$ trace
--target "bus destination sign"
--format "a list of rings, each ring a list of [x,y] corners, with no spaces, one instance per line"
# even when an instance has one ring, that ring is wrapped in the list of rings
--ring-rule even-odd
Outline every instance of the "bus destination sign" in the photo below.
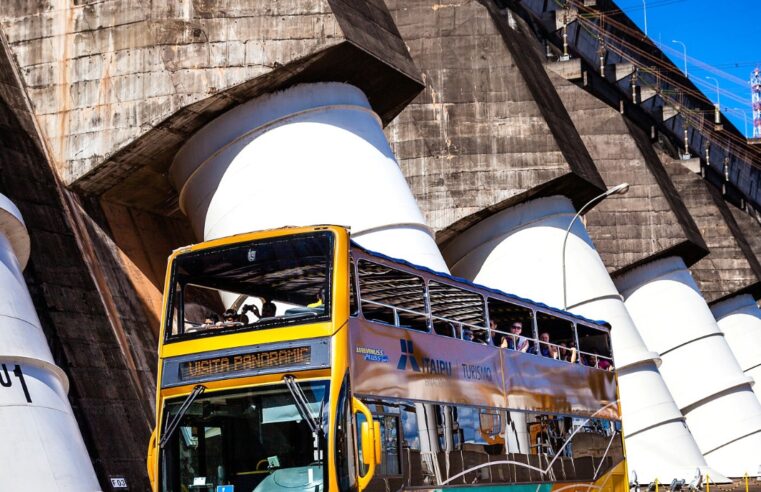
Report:
[[[311,364],[311,346],[300,346],[239,354],[227,355],[204,359],[184,361],[179,365],[180,380],[186,381],[218,375],[256,370],[306,365]]]
[[[184,385],[191,383],[252,376],[263,374],[325,368],[330,367],[330,344],[327,338],[312,339],[256,345],[240,346],[232,348],[176,357],[169,357],[163,360],[162,387],[168,387]]]

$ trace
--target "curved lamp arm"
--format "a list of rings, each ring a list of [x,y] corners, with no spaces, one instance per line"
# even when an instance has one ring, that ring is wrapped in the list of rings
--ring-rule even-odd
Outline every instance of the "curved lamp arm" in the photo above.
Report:
[[[581,207],[568,226],[564,238],[562,248],[562,275],[563,305],[563,309],[566,310],[568,305],[567,300],[567,294],[566,265],[565,254],[567,241],[571,230],[577,219],[592,205],[611,195],[618,194],[624,194],[629,191],[630,185],[627,183],[622,183],[607,190],[603,193],[593,198]]]

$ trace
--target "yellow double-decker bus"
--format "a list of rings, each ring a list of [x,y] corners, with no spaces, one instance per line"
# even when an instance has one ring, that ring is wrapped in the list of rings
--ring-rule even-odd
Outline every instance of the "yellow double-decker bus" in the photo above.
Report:
[[[156,428],[149,447],[147,465],[153,491],[273,492],[392,491],[403,489],[454,489],[477,487],[517,492],[598,489],[623,491],[628,487],[615,375],[609,340],[609,326],[366,250],[351,241],[348,229],[335,226],[314,226],[242,234],[179,249],[169,259],[159,351]]]

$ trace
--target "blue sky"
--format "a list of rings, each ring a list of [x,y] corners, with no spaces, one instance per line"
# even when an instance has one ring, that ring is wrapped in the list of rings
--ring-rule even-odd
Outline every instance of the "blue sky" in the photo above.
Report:
[[[715,103],[717,99],[716,82],[705,77],[714,77],[720,86],[721,104],[724,115],[730,118],[742,134],[744,130],[744,120],[739,111],[725,111],[724,108],[742,108],[747,113],[748,131],[752,132],[750,105],[750,88],[747,82],[754,67],[761,64],[761,0],[646,0],[647,22],[647,33],[652,40],[662,43],[662,49],[681,70],[684,66],[683,47],[671,40],[680,40],[687,45],[688,74],[695,85]],[[618,5],[644,31],[643,0],[616,0]]]

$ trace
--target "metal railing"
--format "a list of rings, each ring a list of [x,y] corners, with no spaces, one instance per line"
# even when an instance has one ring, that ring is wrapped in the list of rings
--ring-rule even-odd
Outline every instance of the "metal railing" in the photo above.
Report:
[[[579,363],[584,365],[601,369],[608,370],[613,368],[613,358],[590,352],[582,351],[575,347],[569,347],[540,340],[535,338],[509,333],[499,330],[491,330],[493,334],[498,334],[505,338],[509,338],[513,340],[512,349],[505,347],[501,347],[511,350],[518,350],[518,340],[522,339],[526,340],[528,344],[528,348],[521,351],[535,355],[549,357],[559,360],[571,363]],[[547,348],[550,355],[543,355],[541,349],[543,346]],[[607,361],[607,367],[600,367],[600,361]],[[597,359],[596,363],[592,364],[593,359]],[[568,359],[562,354],[568,354]]]
[[[485,327],[461,321],[434,315],[431,315],[431,319],[432,323],[439,321],[443,323],[448,324],[453,328],[451,337],[459,339],[471,341],[479,343],[490,343],[491,341],[488,335],[488,331]],[[472,338],[466,338],[468,332],[470,333]],[[451,336],[437,332],[437,334],[445,336]]]
[[[386,303],[365,298],[361,295],[361,288],[357,288],[355,292],[362,316],[372,321],[385,322],[397,327],[422,331],[481,344],[498,346],[495,340],[495,334],[512,339],[515,348],[519,339],[525,339],[528,344],[527,348],[524,352],[541,356],[543,346],[548,348],[552,358],[570,363],[578,363],[604,370],[613,370],[613,358],[581,350],[575,347],[568,347],[550,342],[544,342],[536,338],[513,334],[462,321],[435,315],[431,311],[427,294],[423,294],[424,300],[424,310],[409,309]],[[392,318],[391,322],[366,317],[372,313],[367,313],[364,307],[368,305],[378,307],[390,311]],[[425,323],[425,329],[403,324],[399,313],[415,316]],[[449,325],[449,329],[441,330],[437,324]],[[485,317],[485,322],[488,326],[488,313]],[[574,329],[574,339],[576,334]]]

